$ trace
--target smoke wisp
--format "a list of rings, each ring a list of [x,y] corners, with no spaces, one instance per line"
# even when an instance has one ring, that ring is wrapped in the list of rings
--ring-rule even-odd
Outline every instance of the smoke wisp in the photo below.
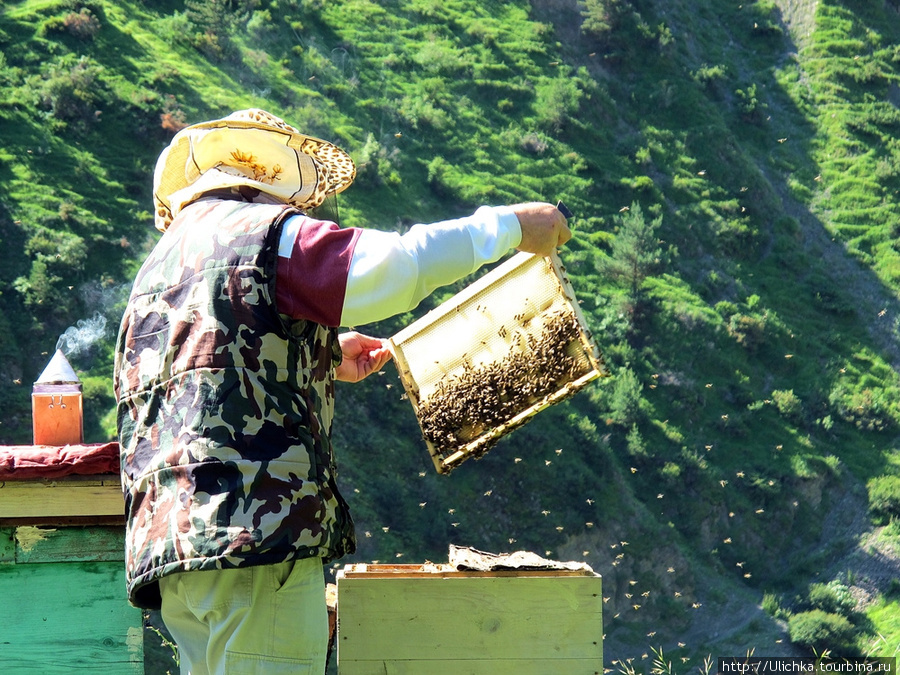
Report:
[[[67,357],[74,357],[84,354],[95,343],[105,337],[106,332],[107,318],[97,311],[91,319],[84,319],[77,321],[76,325],[69,327],[59,338],[55,349],[61,350]]]

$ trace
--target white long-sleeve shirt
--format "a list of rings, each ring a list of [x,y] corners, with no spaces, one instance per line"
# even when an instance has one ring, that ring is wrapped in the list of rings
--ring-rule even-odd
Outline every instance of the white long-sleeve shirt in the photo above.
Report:
[[[437,288],[454,282],[472,273],[485,264],[496,261],[521,242],[521,229],[515,213],[509,207],[481,207],[472,216],[429,224],[417,224],[404,234],[359,228],[339,228],[336,224],[296,215],[285,223],[279,243],[276,302],[280,311],[294,318],[307,319],[330,326],[359,326],[411,310]]]

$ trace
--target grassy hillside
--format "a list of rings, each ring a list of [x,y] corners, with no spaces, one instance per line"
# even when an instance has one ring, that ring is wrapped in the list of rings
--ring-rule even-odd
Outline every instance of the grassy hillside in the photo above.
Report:
[[[343,484],[359,527],[359,560],[441,560],[449,542],[497,551],[524,548],[556,557],[585,560],[604,575],[608,659],[613,667],[650,669],[649,646],[660,646],[687,671],[709,653],[807,653],[814,608],[827,614],[832,637],[818,648],[891,655],[898,649],[896,529],[900,400],[898,331],[900,147],[900,14],[894,1],[786,0],[725,3],[714,0],[538,0],[522,2],[320,0],[140,2],[30,0],[0,6],[0,236],[8,262],[0,270],[0,441],[30,442],[29,388],[67,327],[86,336],[106,322],[104,335],[70,356],[86,383],[89,441],[111,436],[110,348],[129,279],[154,239],[149,194],[153,161],[178,127],[256,105],[349,149],[360,168],[358,182],[340,198],[341,223],[395,229],[468,212],[482,203],[564,199],[576,214],[575,237],[562,253],[582,305],[614,375],[506,437],[491,453],[444,478],[435,475],[393,368],[358,385],[340,387],[336,438]],[[364,330],[387,336],[459,289],[444,289],[414,312]]]

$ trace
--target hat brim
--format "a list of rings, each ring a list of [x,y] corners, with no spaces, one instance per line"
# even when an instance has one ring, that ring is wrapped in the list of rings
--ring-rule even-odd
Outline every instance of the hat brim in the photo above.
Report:
[[[278,118],[259,110],[238,111],[227,118],[195,124],[180,131],[159,157],[154,176],[155,221],[157,228],[164,231],[183,207],[210,191],[245,186],[253,188],[287,204],[306,210],[320,205],[328,195],[340,192],[349,187],[355,177],[355,165],[347,153],[330,142],[301,133]]]

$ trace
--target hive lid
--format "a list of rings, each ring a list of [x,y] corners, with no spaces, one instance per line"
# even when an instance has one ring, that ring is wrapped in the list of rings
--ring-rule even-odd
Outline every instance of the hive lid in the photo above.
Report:
[[[80,381],[74,370],[61,350],[57,349],[53,356],[39,377],[35,384],[78,384]]]

